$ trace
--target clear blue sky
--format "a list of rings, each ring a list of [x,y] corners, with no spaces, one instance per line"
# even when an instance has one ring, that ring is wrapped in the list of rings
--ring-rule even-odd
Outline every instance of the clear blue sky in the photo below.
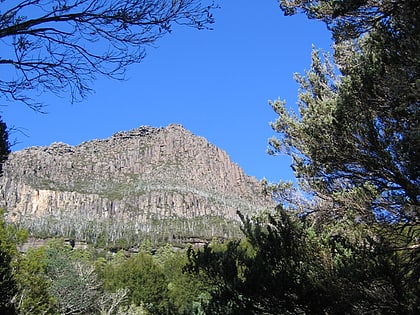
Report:
[[[131,67],[128,72],[128,80],[123,82],[100,78],[93,85],[95,92],[81,103],[71,104],[69,98],[59,98],[47,95],[40,95],[39,99],[48,105],[46,114],[37,113],[21,104],[12,104],[1,109],[3,119],[9,126],[22,129],[26,134],[14,133],[11,137],[19,142],[11,149],[18,150],[26,147],[49,145],[53,142],[62,142],[75,145],[87,140],[105,138],[119,131],[132,129],[144,125],[159,127],[174,123],[179,123],[196,135],[202,136],[228,153],[233,161],[240,165],[248,175],[275,181],[293,178],[289,157],[269,157],[266,152],[267,141],[274,133],[268,123],[277,119],[267,100],[286,99],[289,105],[295,105],[298,86],[293,79],[293,73],[309,69],[311,45],[328,50],[331,46],[331,36],[323,23],[307,20],[305,16],[284,17],[275,0],[253,1],[219,1],[221,8],[215,11],[216,22],[213,31],[200,31],[183,27],[164,37],[156,43],[156,47],[148,49],[148,55],[142,63]]]

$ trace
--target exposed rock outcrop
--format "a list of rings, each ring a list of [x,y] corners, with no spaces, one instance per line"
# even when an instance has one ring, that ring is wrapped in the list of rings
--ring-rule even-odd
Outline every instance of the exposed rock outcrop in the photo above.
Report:
[[[231,161],[227,153],[213,145],[203,138],[192,134],[181,126],[172,124],[164,128],[141,127],[127,132],[119,132],[107,139],[88,141],[74,147],[61,143],[55,143],[48,147],[33,147],[12,153],[4,166],[4,173],[0,181],[0,205],[7,208],[7,219],[22,225],[39,234],[56,234],[68,237],[100,239],[105,238],[104,242],[120,240],[129,237],[134,238],[140,234],[155,233],[174,238],[178,235],[199,234],[207,236],[230,236],[229,224],[238,220],[237,211],[249,214],[271,206],[271,201],[261,196],[258,180],[246,175],[240,167]],[[103,235],[104,227],[108,231]]]

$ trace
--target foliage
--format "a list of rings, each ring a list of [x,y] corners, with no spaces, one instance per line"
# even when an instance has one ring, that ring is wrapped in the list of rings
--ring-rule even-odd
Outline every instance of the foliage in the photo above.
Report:
[[[16,291],[16,284],[13,275],[11,266],[11,262],[16,251],[15,244],[11,235],[10,231],[4,222],[2,217],[0,223],[0,298],[0,311],[8,314],[10,307],[10,302]]]
[[[155,259],[162,268],[165,275],[168,290],[166,298],[169,302],[171,313],[176,314],[200,314],[208,298],[209,298],[208,289],[202,279],[191,274],[183,272],[183,268],[187,262],[187,257],[184,251],[174,251],[173,247],[169,244],[166,245],[159,248],[154,256]]]
[[[3,122],[0,115],[0,177],[2,174],[2,164],[6,161],[7,157],[10,152],[10,145],[8,132],[6,123]]]
[[[118,252],[109,261],[98,268],[98,272],[103,283],[104,292],[109,293],[119,289],[127,289],[127,298],[120,306],[120,312],[124,313],[157,314],[202,314],[203,308],[210,297],[206,283],[198,276],[183,272],[183,267],[187,261],[186,253],[175,249],[168,243],[167,245],[153,250],[153,254],[146,248],[138,253],[127,257],[123,251]]]
[[[420,42],[418,14],[420,6],[417,1],[280,1],[287,15],[302,10],[310,16],[327,22],[335,37],[334,59],[315,50],[312,56],[312,66],[305,76],[298,75],[296,80],[300,83],[299,100],[299,113],[289,112],[284,102],[276,101],[271,103],[279,118],[271,125],[280,135],[271,140],[271,153],[284,152],[292,155],[294,169],[298,179],[307,183],[319,198],[332,200],[343,212],[348,210],[343,195],[362,194],[363,198],[355,210],[362,219],[368,222],[380,218],[395,222],[418,223],[420,200],[420,169],[417,161],[420,141],[418,130],[419,114],[419,77],[420,59],[418,53]]]
[[[96,269],[101,259],[97,258],[95,253],[89,250],[77,250],[63,244],[63,240],[52,240],[47,245],[34,249],[30,249],[24,254],[19,256],[15,271],[15,277],[18,289],[14,301],[18,314],[105,314],[109,315],[117,313],[127,296],[127,289],[121,289],[111,293],[103,292],[102,283],[99,279]]]
[[[23,102],[35,109],[41,110],[41,105],[34,100],[29,92],[50,91],[60,95],[69,93],[72,100],[83,99],[90,90],[89,85],[98,74],[120,79],[124,77],[124,72],[127,66],[141,61],[145,56],[145,47],[152,44],[158,39],[172,30],[174,25],[186,25],[200,29],[207,28],[213,23],[212,9],[216,7],[211,3],[207,5],[201,1],[191,0],[168,1],[164,0],[128,0],[124,1],[106,0],[76,0],[64,1],[42,0],[22,0],[18,2],[2,2],[0,17],[0,37],[9,50],[0,59],[0,64],[6,67],[7,72],[0,80],[0,94],[7,100],[15,100]]]
[[[189,250],[189,263],[186,268],[190,272],[197,274],[204,273],[211,289],[212,297],[205,311],[210,314],[368,314],[414,314],[418,311],[419,275],[418,262],[419,258],[418,251],[405,248],[396,251],[389,242],[370,238],[364,227],[355,226],[349,221],[340,224],[347,234],[334,227],[314,224],[308,217],[303,218],[293,217],[279,207],[278,212],[269,216],[244,220],[244,232],[247,238],[240,242],[234,241],[222,245],[212,244],[200,250]],[[402,238],[397,243],[406,244],[406,240]]]
[[[116,289],[127,288],[129,292],[128,297],[130,302],[138,306],[143,305],[147,310],[153,314],[163,314],[167,308],[164,304],[163,299],[166,294],[165,278],[161,268],[155,262],[151,256],[143,252],[129,258],[121,264],[115,265],[110,265],[106,267],[103,273],[105,289],[112,291]]]
[[[277,213],[262,215],[251,219],[242,217],[245,239],[222,242],[216,240],[201,249],[188,248],[187,252],[175,251],[169,244],[156,249],[146,245],[138,254],[131,254],[121,251],[115,254],[93,250],[72,249],[61,240],[55,240],[40,248],[30,250],[16,259],[14,271],[15,294],[14,303],[19,314],[162,314],[321,314],[325,313],[362,314],[396,314],[400,313],[415,314],[419,295],[418,280],[420,276],[418,247],[412,241],[407,248],[407,240],[418,234],[418,229],[402,226],[399,234],[393,228],[384,236],[384,227],[368,227],[362,223],[356,224],[350,220],[337,221],[335,225],[318,223],[311,216],[297,217],[278,207]]]
[[[18,314],[54,314],[58,312],[56,301],[49,291],[50,285],[50,280],[47,274],[47,270],[46,247],[29,249],[24,255],[20,255],[16,267],[15,276],[18,287],[18,291],[15,300],[16,300],[15,305]]]
[[[335,41],[338,42],[345,40],[357,38],[363,34],[372,30],[380,25],[396,33],[401,29],[405,31],[409,30],[413,24],[418,23],[416,16],[418,16],[418,4],[416,0],[400,1],[386,0],[382,1],[368,0],[331,1],[327,0],[317,0],[313,1],[299,0],[279,0],[280,7],[285,15],[291,15],[299,13],[305,13],[309,19],[318,19],[324,22],[332,32]],[[413,35],[416,30],[412,27]]]
[[[4,212],[0,208],[0,314],[13,314],[13,310],[12,301],[17,291],[18,285],[13,271],[13,265],[14,261],[18,255],[17,245],[24,241],[28,234],[24,231],[18,230],[12,225],[6,223],[4,219]]]
[[[97,251],[83,250],[71,250],[68,246],[63,246],[61,240],[51,242],[46,246],[35,250],[31,250],[21,257],[16,277],[19,286],[18,305],[19,314],[40,313],[46,312],[51,315],[56,312],[65,313],[119,314],[159,314],[163,313],[180,314],[196,314],[195,310],[199,310],[205,289],[199,278],[182,273],[182,268],[186,261],[186,255],[182,252],[175,252],[170,245],[158,249],[153,255],[149,252],[142,251],[129,257],[122,250],[114,255],[103,253],[98,256]]]
[[[286,300],[290,313],[415,314],[419,311],[419,244],[420,182],[418,156],[420,142],[419,125],[419,77],[420,59],[418,53],[420,42],[418,1],[287,1],[280,1],[280,6],[286,15],[304,12],[308,17],[324,21],[332,32],[335,43],[333,57],[319,50],[313,49],[311,69],[303,75],[295,75],[300,87],[298,98],[298,112],[289,109],[283,101],[270,102],[278,117],[271,127],[280,134],[270,141],[270,154],[287,153],[292,157],[294,170],[303,193],[287,184],[267,185],[266,189],[291,210],[296,211],[298,225],[290,225],[282,213],[280,222],[271,218],[264,224],[249,225],[250,221],[245,221],[246,234],[258,253],[264,253],[261,268],[268,278],[278,280],[272,271],[289,265],[298,257],[299,263],[290,268],[301,276],[298,284],[289,285],[293,294],[276,287],[271,288],[271,292],[282,292],[277,300]],[[307,258],[302,252],[313,253],[314,263],[305,268]],[[300,245],[288,252],[287,238]],[[301,284],[315,292],[308,298]],[[297,233],[288,233],[287,226]],[[289,257],[290,261],[282,262],[283,257]],[[290,282],[286,276],[285,287]],[[275,305],[278,310],[285,305]],[[270,293],[269,299],[277,294]]]

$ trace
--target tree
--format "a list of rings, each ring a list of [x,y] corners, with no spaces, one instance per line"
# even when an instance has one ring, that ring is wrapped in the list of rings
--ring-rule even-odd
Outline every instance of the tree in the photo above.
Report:
[[[83,257],[77,257],[78,251],[72,251],[71,247],[65,246],[57,242],[57,244],[51,244],[45,249],[46,269],[46,273],[50,281],[50,285],[48,289],[49,293],[55,300],[61,314],[87,314],[94,313],[103,304],[101,298],[100,289],[102,284],[99,280],[93,264],[82,256]]]
[[[41,246],[43,247],[30,249],[23,255],[19,255],[14,273],[18,290],[14,298],[14,304],[18,314],[53,314],[58,313],[58,307],[55,298],[49,293],[51,281],[47,274],[46,246]]]
[[[102,257],[94,263],[93,261],[96,257],[96,252],[85,250],[74,249],[64,244],[62,239],[48,241],[47,245],[36,248],[31,248],[18,258],[13,266],[15,282],[18,290],[12,299],[16,310],[18,314],[110,314],[116,314],[121,304],[125,301],[128,291],[124,289],[116,290],[116,292],[103,292],[102,285],[95,270],[97,264],[102,265],[106,264],[106,260]]]
[[[298,75],[297,80],[300,85],[298,114],[288,110],[285,103],[279,100],[271,103],[279,118],[271,125],[280,135],[271,140],[271,153],[286,152],[292,155],[294,169],[298,179],[309,184],[314,194],[324,200],[328,199],[341,216],[354,210],[354,216],[367,222],[384,219],[390,222],[402,222],[414,225],[419,223],[420,216],[420,166],[418,159],[420,144],[419,121],[420,115],[419,106],[420,34],[419,23],[420,6],[417,1],[280,1],[281,7],[287,15],[302,11],[310,17],[325,21],[332,32],[335,42],[333,59],[317,51],[313,52],[311,69],[304,75]],[[350,195],[359,202],[352,208],[347,202]]]
[[[3,122],[0,115],[0,177],[2,174],[2,166],[5,161],[7,158],[10,152],[10,144],[8,138],[8,132],[6,123]]]
[[[171,32],[174,25],[186,25],[200,29],[207,28],[213,23],[212,9],[216,7],[213,3],[206,5],[201,0],[127,0],[123,1],[111,0],[69,0],[65,1],[45,0],[22,0],[18,2],[2,2],[0,17],[0,38],[9,51],[3,51],[0,62],[4,69],[0,78],[0,93],[4,99],[23,102],[35,109],[40,110],[42,105],[33,99],[31,92],[51,91],[59,95],[70,93],[72,101],[83,99],[90,90],[89,84],[98,74],[113,78],[122,79],[127,66],[141,61],[145,56],[145,48],[167,33]]]
[[[419,310],[418,294],[420,290],[418,261],[419,257],[420,181],[420,164],[417,159],[420,146],[419,119],[419,83],[420,58],[418,53],[420,44],[419,16],[420,6],[418,1],[279,1],[286,15],[304,12],[308,17],[323,20],[332,32],[335,43],[333,57],[318,50],[313,51],[311,68],[303,75],[297,75],[296,79],[300,86],[298,101],[299,112],[288,109],[285,102],[278,100],[270,103],[279,116],[272,126],[280,135],[270,140],[271,153],[286,152],[292,156],[294,170],[299,182],[312,196],[311,202],[305,203],[302,217],[308,217],[309,213],[316,212],[311,219],[326,229],[348,222],[334,237],[345,240],[344,245],[349,244],[354,260],[342,260],[350,267],[342,269],[331,279],[331,283],[348,283],[350,290],[360,293],[359,297],[350,296],[338,286],[339,298],[350,297],[348,305],[359,312],[396,313],[416,314]],[[363,280],[364,275],[372,275],[367,281]],[[285,196],[283,188],[278,195]]]
[[[103,281],[105,290],[111,292],[118,290],[124,289],[128,290],[127,299],[128,305],[133,304],[136,306],[142,306],[149,312],[153,314],[167,314],[170,310],[167,299],[168,284],[162,269],[149,253],[140,252],[119,263],[118,262],[107,265],[102,272]]]
[[[271,103],[279,118],[271,125],[280,135],[270,141],[271,153],[289,153],[293,160],[293,168],[307,200],[297,195],[290,196],[290,186],[282,184],[274,192],[280,203],[288,207],[286,212],[280,205],[276,213],[267,215],[267,221],[257,218],[243,219],[245,240],[228,243],[222,251],[209,246],[199,251],[190,251],[187,269],[193,272],[206,274],[215,288],[209,306],[214,313],[236,314],[418,314],[419,308],[419,216],[420,188],[418,153],[420,144],[419,121],[419,5],[417,1],[280,1],[281,7],[287,15],[303,11],[310,17],[325,21],[332,32],[335,41],[333,58],[317,49],[313,51],[311,68],[303,75],[297,75],[296,79],[300,85],[298,101],[299,112],[288,109],[285,102],[279,100]],[[296,217],[291,210],[300,212]]]
[[[27,236],[27,232],[23,230],[18,230],[12,225],[5,222],[4,217],[4,211],[0,208],[0,314],[14,314],[13,299],[17,292],[18,288],[14,272],[13,264],[18,255],[17,245],[23,242]]]
[[[13,239],[10,234],[10,231],[3,218],[3,214],[1,211],[0,224],[0,309],[1,313],[12,314],[12,308],[11,301],[14,295],[17,290],[16,283],[14,279],[12,271],[11,262],[16,252],[16,245],[13,241]]]

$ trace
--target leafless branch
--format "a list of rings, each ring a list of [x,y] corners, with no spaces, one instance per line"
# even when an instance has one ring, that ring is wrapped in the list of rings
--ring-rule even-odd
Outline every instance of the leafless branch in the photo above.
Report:
[[[34,100],[33,93],[49,91],[59,95],[70,95],[72,101],[82,100],[91,90],[90,85],[98,74],[116,79],[123,79],[127,66],[141,62],[146,54],[146,48],[171,31],[174,25],[183,25],[201,29],[209,29],[214,20],[211,12],[216,6],[212,3],[206,5],[200,0],[72,0],[65,1],[45,0],[24,0],[17,4],[2,3],[0,12],[0,39],[4,52],[0,57],[0,65],[4,67],[0,79],[0,94],[5,100],[22,102],[36,110],[42,110],[42,104]]]

